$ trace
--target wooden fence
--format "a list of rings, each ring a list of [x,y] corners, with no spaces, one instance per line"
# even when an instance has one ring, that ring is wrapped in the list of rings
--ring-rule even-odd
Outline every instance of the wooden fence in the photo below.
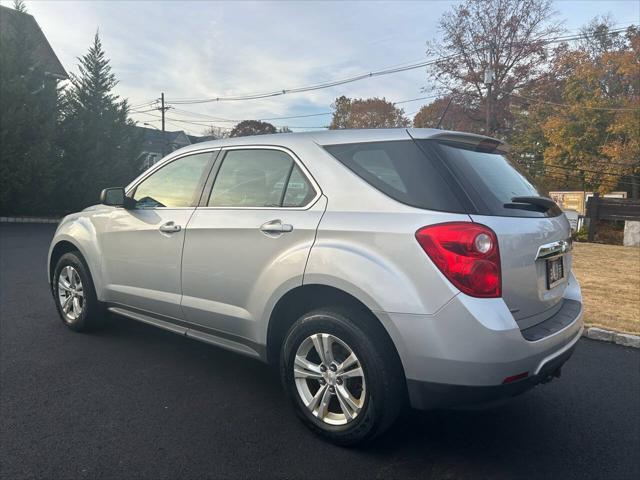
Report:
[[[589,198],[587,203],[586,216],[589,220],[588,237],[588,241],[593,241],[595,236],[596,227],[598,220],[605,220],[640,221],[640,199],[602,198],[596,193],[594,196]]]

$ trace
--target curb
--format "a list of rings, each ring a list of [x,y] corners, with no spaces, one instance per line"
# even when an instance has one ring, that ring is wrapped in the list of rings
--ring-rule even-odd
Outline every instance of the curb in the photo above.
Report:
[[[25,223],[48,224],[58,224],[62,218],[35,217],[0,217],[0,223]]]
[[[584,329],[583,336],[590,339],[613,343],[627,347],[640,348],[640,336],[636,335],[621,333],[600,328],[594,327]]]

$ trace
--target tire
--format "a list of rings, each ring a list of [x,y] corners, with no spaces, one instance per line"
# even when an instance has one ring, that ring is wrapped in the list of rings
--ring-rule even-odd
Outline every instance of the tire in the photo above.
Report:
[[[85,332],[93,330],[102,326],[104,319],[104,308],[97,298],[94,285],[90,273],[79,252],[70,252],[63,255],[57,262],[52,279],[52,290],[57,310],[63,323],[72,330],[78,332]],[[64,300],[72,297],[68,302]]]
[[[353,311],[332,308],[315,310],[305,314],[294,323],[288,333],[281,353],[280,366],[281,380],[297,414],[310,429],[322,437],[338,445],[349,446],[370,441],[385,431],[395,420],[405,405],[406,389],[403,369],[393,346],[377,328],[367,328],[366,333],[360,325],[366,325],[365,312]],[[316,345],[324,349],[327,342],[332,344],[331,351],[335,370],[332,375],[322,360],[328,361],[327,355],[324,359],[317,353]],[[344,370],[340,376],[340,365],[345,366],[348,362],[342,362],[351,351],[358,361]],[[296,365],[296,355],[310,363]],[[345,388],[352,402],[346,400]],[[358,372],[358,366],[362,369],[362,376]],[[347,417],[345,406],[347,411],[352,418]]]

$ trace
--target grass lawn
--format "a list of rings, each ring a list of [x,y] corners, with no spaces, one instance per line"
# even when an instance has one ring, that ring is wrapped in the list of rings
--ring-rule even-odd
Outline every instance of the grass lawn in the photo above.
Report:
[[[585,314],[584,321],[586,326],[593,326],[627,333],[640,334],[640,248],[574,242],[573,270],[581,285],[585,308]]]

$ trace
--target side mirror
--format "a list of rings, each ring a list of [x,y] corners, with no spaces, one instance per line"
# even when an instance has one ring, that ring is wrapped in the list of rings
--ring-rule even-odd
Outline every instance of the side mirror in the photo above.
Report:
[[[100,195],[100,203],[105,205],[112,206],[128,208],[132,208],[134,204],[134,201],[126,196],[124,188],[120,187],[109,188],[103,189]]]

